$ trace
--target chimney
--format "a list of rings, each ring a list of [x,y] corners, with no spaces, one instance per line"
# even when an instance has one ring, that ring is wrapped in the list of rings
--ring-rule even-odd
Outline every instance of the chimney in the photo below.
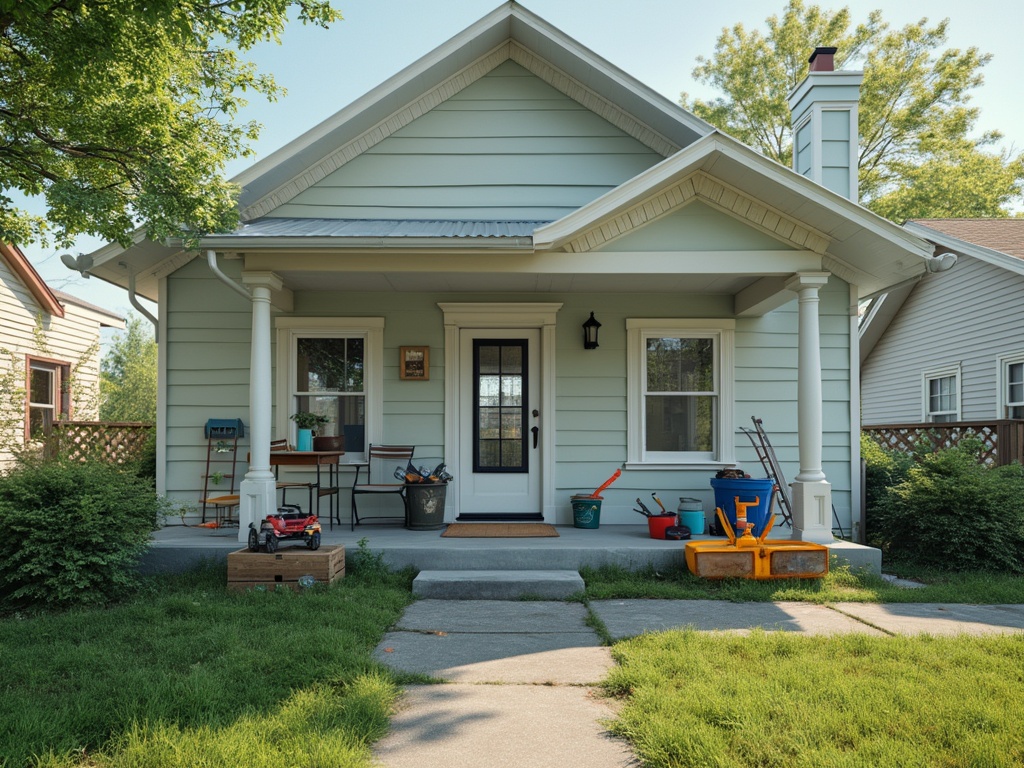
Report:
[[[863,72],[834,71],[834,56],[837,50],[833,47],[817,47],[809,59],[810,70],[807,76],[789,95],[793,141],[793,168],[796,172],[853,201],[858,202],[858,111],[859,91],[863,76]]]
[[[810,72],[829,72],[834,71],[834,55],[837,51],[837,47],[817,47],[809,58]]]

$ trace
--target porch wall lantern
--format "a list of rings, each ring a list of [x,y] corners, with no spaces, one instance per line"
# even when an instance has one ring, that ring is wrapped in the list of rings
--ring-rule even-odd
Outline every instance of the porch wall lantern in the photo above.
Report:
[[[598,333],[601,323],[596,320],[592,311],[588,320],[582,325],[584,332],[584,349],[594,349],[598,348]]]

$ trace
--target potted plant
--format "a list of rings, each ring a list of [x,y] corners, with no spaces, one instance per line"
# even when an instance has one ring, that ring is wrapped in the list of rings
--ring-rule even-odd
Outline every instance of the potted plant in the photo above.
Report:
[[[319,426],[328,422],[327,418],[321,415],[314,413],[305,411],[301,411],[291,415],[290,419],[296,422],[298,431],[297,442],[297,451],[312,451],[312,434],[314,429]]]

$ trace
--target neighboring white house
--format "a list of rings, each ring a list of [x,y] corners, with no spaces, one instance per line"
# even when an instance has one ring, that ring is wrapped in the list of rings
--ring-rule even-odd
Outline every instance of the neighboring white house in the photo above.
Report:
[[[907,222],[905,229],[932,242],[936,255],[954,254],[946,258],[947,269],[901,286],[876,300],[866,312],[861,328],[862,384],[862,424],[871,425],[902,423],[1024,419],[1024,219],[932,219]]]
[[[90,420],[98,418],[99,391],[100,329],[104,327],[124,328],[124,318],[49,287],[17,247],[0,242],[0,379],[3,383],[0,406],[0,467],[7,465],[12,457],[10,451],[43,432],[53,422],[62,419]]]
[[[243,418],[252,461],[241,491],[241,528],[276,505],[268,452],[271,438],[295,440],[290,413],[313,408],[330,418],[329,430],[348,434],[347,456],[358,459],[368,443],[414,444],[423,462],[446,460],[454,476],[445,517],[519,515],[561,524],[572,522],[570,494],[594,488],[620,466],[624,474],[606,493],[601,524],[637,523],[631,508],[637,495],[711,497],[709,481],[718,469],[738,465],[764,476],[741,427],[762,417],[794,489],[795,537],[829,542],[833,502],[845,526],[859,503],[857,302],[924,273],[933,248],[922,239],[856,204],[856,113],[860,73],[831,72],[831,52],[822,50],[808,79],[792,93],[799,173],[783,167],[702,122],[515,3],[508,3],[239,176],[241,225],[234,232],[204,237],[200,253],[138,239],[127,251],[114,243],[94,253],[91,273],[127,287],[130,267],[137,292],[161,304],[158,490],[185,500],[195,500],[206,453],[203,426],[209,418]],[[424,375],[402,376],[400,357],[405,347],[427,348]],[[585,349],[581,326],[593,312],[601,324],[598,348]]]

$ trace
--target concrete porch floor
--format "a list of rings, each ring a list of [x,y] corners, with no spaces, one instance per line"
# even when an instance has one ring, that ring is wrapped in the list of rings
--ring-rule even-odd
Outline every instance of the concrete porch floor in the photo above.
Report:
[[[575,570],[585,566],[596,567],[611,565],[627,568],[685,566],[684,551],[686,541],[650,539],[646,525],[609,525],[594,529],[578,529],[572,526],[555,526],[560,536],[544,538],[441,538],[443,530],[415,531],[396,525],[359,525],[353,533],[346,524],[323,529],[322,545],[343,544],[349,555],[357,550],[363,538],[370,553],[382,553],[386,564],[395,568],[413,567],[417,570]],[[146,573],[182,571],[203,559],[225,561],[228,553],[244,547],[238,540],[238,527],[211,529],[179,525],[166,526],[154,533],[150,550],[144,557],[141,568]],[[840,565],[845,564],[877,574],[881,573],[881,553],[876,549],[838,540],[831,548]],[[781,529],[774,538],[788,539],[789,529]],[[725,540],[720,537],[699,536],[694,539]],[[283,542],[281,546],[303,546],[297,542]]]

